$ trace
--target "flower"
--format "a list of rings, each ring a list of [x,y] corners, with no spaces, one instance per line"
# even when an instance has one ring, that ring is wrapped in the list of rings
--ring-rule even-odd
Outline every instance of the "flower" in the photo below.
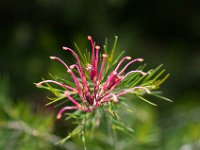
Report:
[[[80,59],[76,52],[70,48],[66,47],[63,47],[63,50],[72,52],[71,53],[75,56],[77,63],[70,66],[67,65],[64,61],[59,58],[55,56],[50,56],[50,60],[55,60],[59,62],[64,65],[73,80],[75,87],[53,80],[45,80],[35,84],[37,87],[41,87],[45,83],[52,83],[57,85],[65,89],[63,93],[65,97],[73,103],[73,105],[64,107],[59,111],[57,115],[57,119],[61,118],[63,113],[68,110],[80,110],[84,112],[90,112],[95,110],[102,105],[111,101],[116,103],[120,100],[118,98],[122,96],[135,90],[142,90],[147,93],[151,93],[147,87],[143,86],[137,86],[129,88],[122,88],[115,90],[122,82],[124,80],[131,74],[138,73],[145,77],[146,73],[141,70],[133,70],[125,73],[128,67],[136,62],[141,62],[144,60],[141,58],[131,59],[131,56],[126,56],[121,59],[115,67],[116,68],[112,69],[108,76],[103,76],[106,67],[105,62],[107,61],[108,55],[106,54],[102,54],[102,60],[100,63],[100,46],[96,45],[91,36],[88,36],[88,40],[90,41],[92,50],[91,55],[91,62],[84,65],[87,67],[85,69]],[[78,95],[81,101],[80,102],[74,98],[74,95]],[[124,65],[123,65],[126,61],[130,61]],[[85,75],[89,73],[89,76]]]
[[[81,138],[86,150],[86,136],[94,139],[96,134],[97,130],[104,132],[111,131],[111,135],[114,139],[113,134],[115,131],[124,133],[126,135],[132,135],[133,131],[131,125],[124,122],[132,116],[133,116],[134,111],[132,111],[135,104],[131,102],[130,104],[124,96],[129,93],[133,93],[138,98],[152,105],[157,106],[155,103],[153,103],[145,98],[146,94],[171,102],[171,100],[162,96],[160,91],[157,91],[162,83],[169,77],[169,74],[163,76],[165,69],[161,70],[162,66],[161,64],[156,68],[144,72],[145,65],[143,65],[134,70],[128,71],[128,68],[136,62],[143,62],[143,58],[137,58],[133,59],[129,56],[123,56],[124,51],[118,54],[116,51],[117,37],[115,39],[113,46],[110,51],[106,40],[103,49],[98,45],[96,45],[91,36],[87,36],[91,46],[91,52],[87,51],[82,52],[76,44],[75,45],[77,50],[76,52],[70,48],[63,46],[63,50],[70,52],[75,57],[76,63],[68,65],[61,59],[55,56],[50,56],[50,59],[57,61],[65,67],[72,81],[52,76],[53,80],[44,80],[35,84],[36,86],[50,91],[55,95],[47,105],[54,103],[64,104],[62,103],[66,101],[59,102],[64,99],[72,103],[73,104],[61,108],[57,114],[57,119],[60,119],[65,112],[67,112],[66,120],[73,119],[73,125],[75,122],[76,126],[68,135],[58,143],[62,144],[71,137],[77,135]]]

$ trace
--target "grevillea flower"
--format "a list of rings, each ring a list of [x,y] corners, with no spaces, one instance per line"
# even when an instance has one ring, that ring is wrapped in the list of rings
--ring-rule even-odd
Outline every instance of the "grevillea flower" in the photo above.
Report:
[[[113,70],[110,72],[105,81],[102,80],[102,75],[105,69],[105,63],[107,60],[107,54],[102,54],[102,60],[99,64],[99,57],[100,46],[96,45],[95,44],[91,36],[88,36],[88,40],[90,41],[92,49],[91,59],[91,63],[85,64],[86,68],[83,67],[80,59],[76,52],[70,48],[66,47],[63,47],[63,50],[71,52],[76,58],[77,64],[73,64],[69,66],[61,59],[55,56],[50,56],[50,59],[55,60],[59,62],[64,65],[73,80],[75,84],[75,88],[63,83],[52,80],[45,80],[36,84],[39,88],[43,83],[53,83],[65,89],[63,94],[74,104],[71,106],[66,106],[61,109],[57,114],[57,118],[60,119],[63,113],[64,112],[70,110],[80,110],[84,112],[90,112],[95,110],[102,105],[111,101],[118,102],[119,97],[131,92],[135,90],[143,90],[147,93],[150,93],[150,91],[147,87],[143,86],[136,86],[132,88],[115,90],[121,83],[125,78],[131,74],[138,73],[145,77],[146,73],[141,70],[133,70],[126,73],[127,68],[132,65],[136,62],[141,62],[144,60],[141,58],[132,59],[130,56],[126,56],[121,59]],[[80,96],[81,102],[79,102],[72,96],[76,94]],[[85,69],[89,74],[89,78],[86,77]],[[78,73],[78,75],[75,75],[75,69]],[[92,81],[92,84],[89,83]]]
[[[91,36],[88,36],[88,39],[91,45],[91,52],[85,51],[84,53],[76,46],[77,51],[67,47],[63,47],[63,50],[72,54],[75,58],[76,63],[66,64],[65,61],[55,56],[50,56],[50,59],[57,61],[64,66],[72,81],[61,79],[54,78],[54,80],[44,80],[36,84],[37,87],[44,88],[53,92],[56,97],[49,100],[51,100],[50,104],[58,102],[61,100],[66,99],[72,103],[69,105],[62,107],[57,114],[57,119],[61,118],[66,111],[72,119],[74,117],[79,120],[76,130],[75,128],[64,141],[73,135],[79,134],[83,133],[81,131],[85,131],[85,127],[82,127],[83,125],[89,128],[93,128],[93,126],[98,126],[102,117],[99,116],[98,110],[101,110],[101,114],[106,116],[105,111],[111,112],[111,120],[109,117],[109,122],[112,120],[112,124],[116,124],[116,126],[120,126],[120,131],[122,127],[129,132],[133,131],[129,127],[120,122],[117,114],[118,108],[116,109],[112,106],[117,106],[117,104],[122,104],[123,97],[129,93],[133,93],[139,98],[151,104],[157,106],[153,103],[144,98],[144,95],[147,94],[161,98],[170,101],[170,100],[166,98],[159,95],[154,91],[167,79],[168,75],[161,77],[166,70],[160,70],[161,66],[157,67],[156,69],[152,69],[146,72],[143,71],[145,66],[144,65],[134,70],[130,70],[130,68],[134,67],[134,63],[143,62],[143,58],[133,58],[133,59],[129,56],[123,56],[123,52],[120,54],[116,54],[115,48],[116,50],[117,36],[116,38],[113,47],[110,52],[108,51],[107,42],[102,49],[99,45],[96,45]],[[87,122],[83,119],[87,117]],[[127,107],[127,103],[123,106]]]

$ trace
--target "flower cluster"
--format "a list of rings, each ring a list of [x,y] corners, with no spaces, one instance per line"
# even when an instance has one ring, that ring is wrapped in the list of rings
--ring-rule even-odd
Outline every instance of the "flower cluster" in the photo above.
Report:
[[[148,74],[140,70],[133,70],[126,73],[128,67],[136,62],[141,62],[144,60],[141,58],[132,59],[129,55],[121,58],[121,59],[109,73],[107,76],[105,73],[106,65],[106,61],[108,61],[108,55],[103,53],[100,57],[100,46],[96,45],[91,36],[88,36],[88,40],[90,41],[91,45],[91,62],[83,65],[77,53],[72,49],[67,47],[63,47],[63,50],[71,52],[75,57],[77,63],[68,66],[64,61],[59,58],[55,56],[50,56],[50,59],[55,60],[63,64],[67,71],[70,75],[73,80],[75,86],[71,86],[59,81],[51,80],[45,80],[36,84],[37,87],[41,87],[44,84],[52,83],[65,89],[63,93],[65,97],[73,103],[73,105],[64,107],[59,111],[57,115],[57,119],[60,119],[65,111],[72,110],[80,110],[84,112],[89,112],[93,111],[105,103],[111,102],[118,102],[120,97],[128,93],[132,92],[136,90],[143,91],[147,93],[151,93],[149,88],[145,86],[136,86],[128,88],[118,88],[121,83],[129,76],[133,74],[141,74],[141,76],[145,76]],[[73,96],[78,95],[80,101]]]

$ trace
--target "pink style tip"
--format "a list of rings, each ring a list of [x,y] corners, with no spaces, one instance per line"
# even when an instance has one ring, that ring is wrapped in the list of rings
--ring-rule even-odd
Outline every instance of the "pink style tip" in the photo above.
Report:
[[[88,40],[92,40],[92,37],[90,36],[88,36]]]
[[[48,57],[52,60],[57,59],[55,58],[57,57],[53,56]]]
[[[140,73],[144,76],[148,75],[146,74],[148,73],[142,72]]]
[[[64,50],[69,50],[69,48],[64,46],[61,48]]]
[[[145,60],[143,58],[139,58],[137,59],[139,62],[143,62]]]
[[[59,113],[56,118],[59,119],[63,118],[62,117],[61,113],[60,115]]]
[[[131,60],[132,58],[129,56],[126,57],[127,60]]]
[[[38,87],[42,85],[40,83],[36,83],[34,84]]]
[[[101,47],[97,45],[97,46],[94,47],[99,50],[100,48]]]
[[[105,58],[108,56],[106,54],[102,54],[102,57]]]

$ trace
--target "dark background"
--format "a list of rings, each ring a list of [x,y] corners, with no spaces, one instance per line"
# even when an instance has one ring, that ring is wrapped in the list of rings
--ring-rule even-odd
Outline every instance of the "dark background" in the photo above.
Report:
[[[44,92],[39,90],[34,87],[33,83],[40,81],[42,77],[48,78],[48,72],[58,73],[63,74],[61,67],[53,63],[49,60],[49,56],[54,55],[60,56],[64,58],[68,55],[60,49],[64,45],[74,48],[73,42],[76,41],[82,48],[89,47],[87,39],[87,35],[92,35],[97,42],[102,45],[106,37],[112,42],[115,35],[119,36],[119,41],[118,45],[120,49],[125,50],[133,57],[143,57],[149,68],[157,66],[163,62],[165,69],[172,75],[162,87],[163,94],[173,100],[173,103],[159,102],[160,107],[151,109],[156,109],[157,115],[157,121],[163,133],[163,144],[174,139],[167,139],[167,134],[171,135],[177,131],[173,138],[181,132],[182,134],[176,138],[184,138],[179,143],[179,148],[185,144],[198,145],[200,140],[200,133],[195,131],[195,138],[191,138],[190,133],[184,134],[188,127],[197,128],[194,124],[200,124],[200,110],[199,103],[200,97],[199,95],[200,83],[200,1],[186,0],[170,0],[166,1],[152,0],[84,0],[20,0],[22,1],[0,0],[0,75],[9,77],[10,81],[10,95],[16,102],[20,98],[24,98],[32,104],[37,105],[44,104],[45,99]],[[71,61],[66,59],[69,63]]]

